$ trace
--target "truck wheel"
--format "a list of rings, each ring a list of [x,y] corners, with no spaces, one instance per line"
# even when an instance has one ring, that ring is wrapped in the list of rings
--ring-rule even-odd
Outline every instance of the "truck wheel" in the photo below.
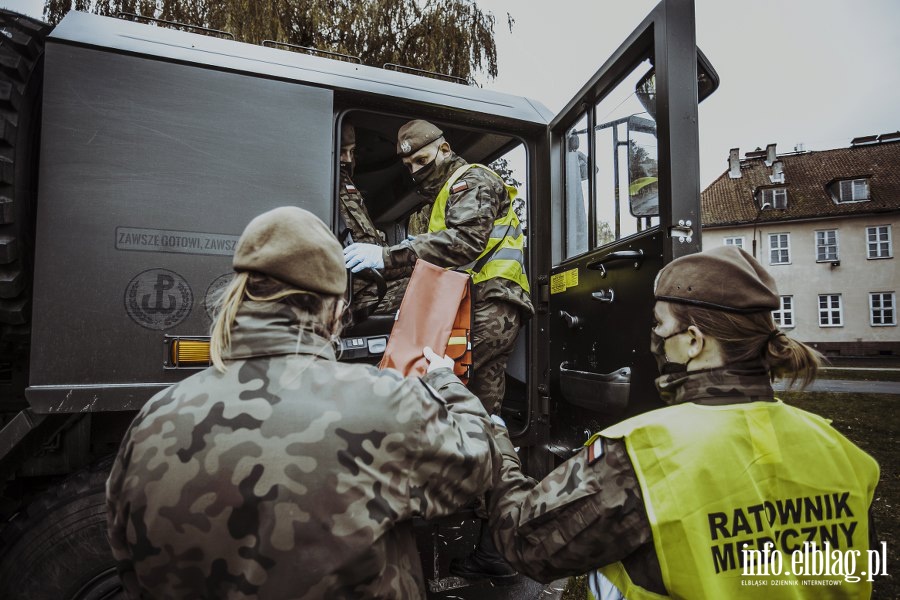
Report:
[[[22,338],[23,326],[27,324],[30,310],[30,295],[39,146],[44,41],[52,27],[37,20],[5,10],[0,10],[0,321],[4,343],[19,341],[11,337]]]
[[[112,462],[111,457],[83,470],[75,473],[37,498],[25,509],[10,520],[0,536],[0,599],[102,600],[125,598],[106,536],[105,482]]]

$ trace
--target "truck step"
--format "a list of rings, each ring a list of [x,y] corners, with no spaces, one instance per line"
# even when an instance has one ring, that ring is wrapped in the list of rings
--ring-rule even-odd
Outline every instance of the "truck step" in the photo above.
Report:
[[[0,264],[8,264],[18,258],[19,254],[17,241],[15,237],[10,235],[0,235]]]
[[[15,298],[23,291],[25,279],[22,273],[21,269],[15,269],[7,266],[0,268],[0,298]]]

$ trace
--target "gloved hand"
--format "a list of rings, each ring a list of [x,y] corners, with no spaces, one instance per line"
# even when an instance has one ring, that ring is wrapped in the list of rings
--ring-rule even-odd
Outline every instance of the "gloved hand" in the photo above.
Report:
[[[384,265],[382,255],[382,247],[374,244],[360,243],[352,243],[343,250],[345,261],[345,266],[355,273],[367,268],[383,269]]]
[[[452,370],[455,364],[452,358],[446,355],[442,357],[435,353],[431,348],[426,346],[423,350],[424,356],[428,362],[427,372],[431,372],[440,368],[448,368]]]

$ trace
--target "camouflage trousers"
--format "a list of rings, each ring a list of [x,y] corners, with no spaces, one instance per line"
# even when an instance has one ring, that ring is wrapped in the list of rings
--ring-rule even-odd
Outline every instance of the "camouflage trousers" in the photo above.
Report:
[[[387,290],[384,297],[371,314],[381,315],[394,314],[399,308],[407,286],[409,282],[409,277],[400,279],[387,281]],[[353,297],[351,305],[351,312],[367,308],[376,303],[378,299],[377,289],[375,284],[355,279]]]
[[[505,390],[505,372],[508,359],[512,352],[522,322],[522,318],[518,307],[513,304],[502,301],[487,301],[482,303],[476,302],[474,310],[473,337],[473,377],[468,386],[470,391],[480,399],[489,414],[499,414]]]

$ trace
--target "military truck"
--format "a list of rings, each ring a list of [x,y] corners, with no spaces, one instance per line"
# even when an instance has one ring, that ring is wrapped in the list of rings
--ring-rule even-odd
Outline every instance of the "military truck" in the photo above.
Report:
[[[700,249],[697,102],[717,88],[718,76],[695,45],[693,0],[662,0],[557,116],[533,100],[430,77],[406,68],[365,66],[352,58],[297,52],[278,43],[250,46],[210,32],[161,27],[145,19],[105,17],[71,11],[56,28],[3,10],[0,14],[0,323],[0,519],[0,598],[113,598],[122,593],[105,539],[104,483],[111,459],[134,412],[156,392],[204,367],[213,300],[230,275],[230,258],[243,227],[254,215],[281,205],[302,205],[338,230],[337,196],[340,126],[348,118],[357,126],[358,154],[355,178],[377,223],[393,243],[406,235],[406,218],[421,202],[395,154],[395,131],[409,118],[425,118],[441,126],[456,153],[475,163],[505,159],[520,183],[527,239],[526,265],[537,313],[524,327],[508,369],[503,413],[528,472],[538,478],[574,452],[591,433],[612,422],[659,405],[648,343],[654,276],[665,262]],[[469,551],[441,532],[464,530],[465,515],[455,522],[421,524],[422,559],[435,597],[445,588],[449,557]],[[342,360],[377,362],[390,332],[393,317],[372,316],[344,330]]]

